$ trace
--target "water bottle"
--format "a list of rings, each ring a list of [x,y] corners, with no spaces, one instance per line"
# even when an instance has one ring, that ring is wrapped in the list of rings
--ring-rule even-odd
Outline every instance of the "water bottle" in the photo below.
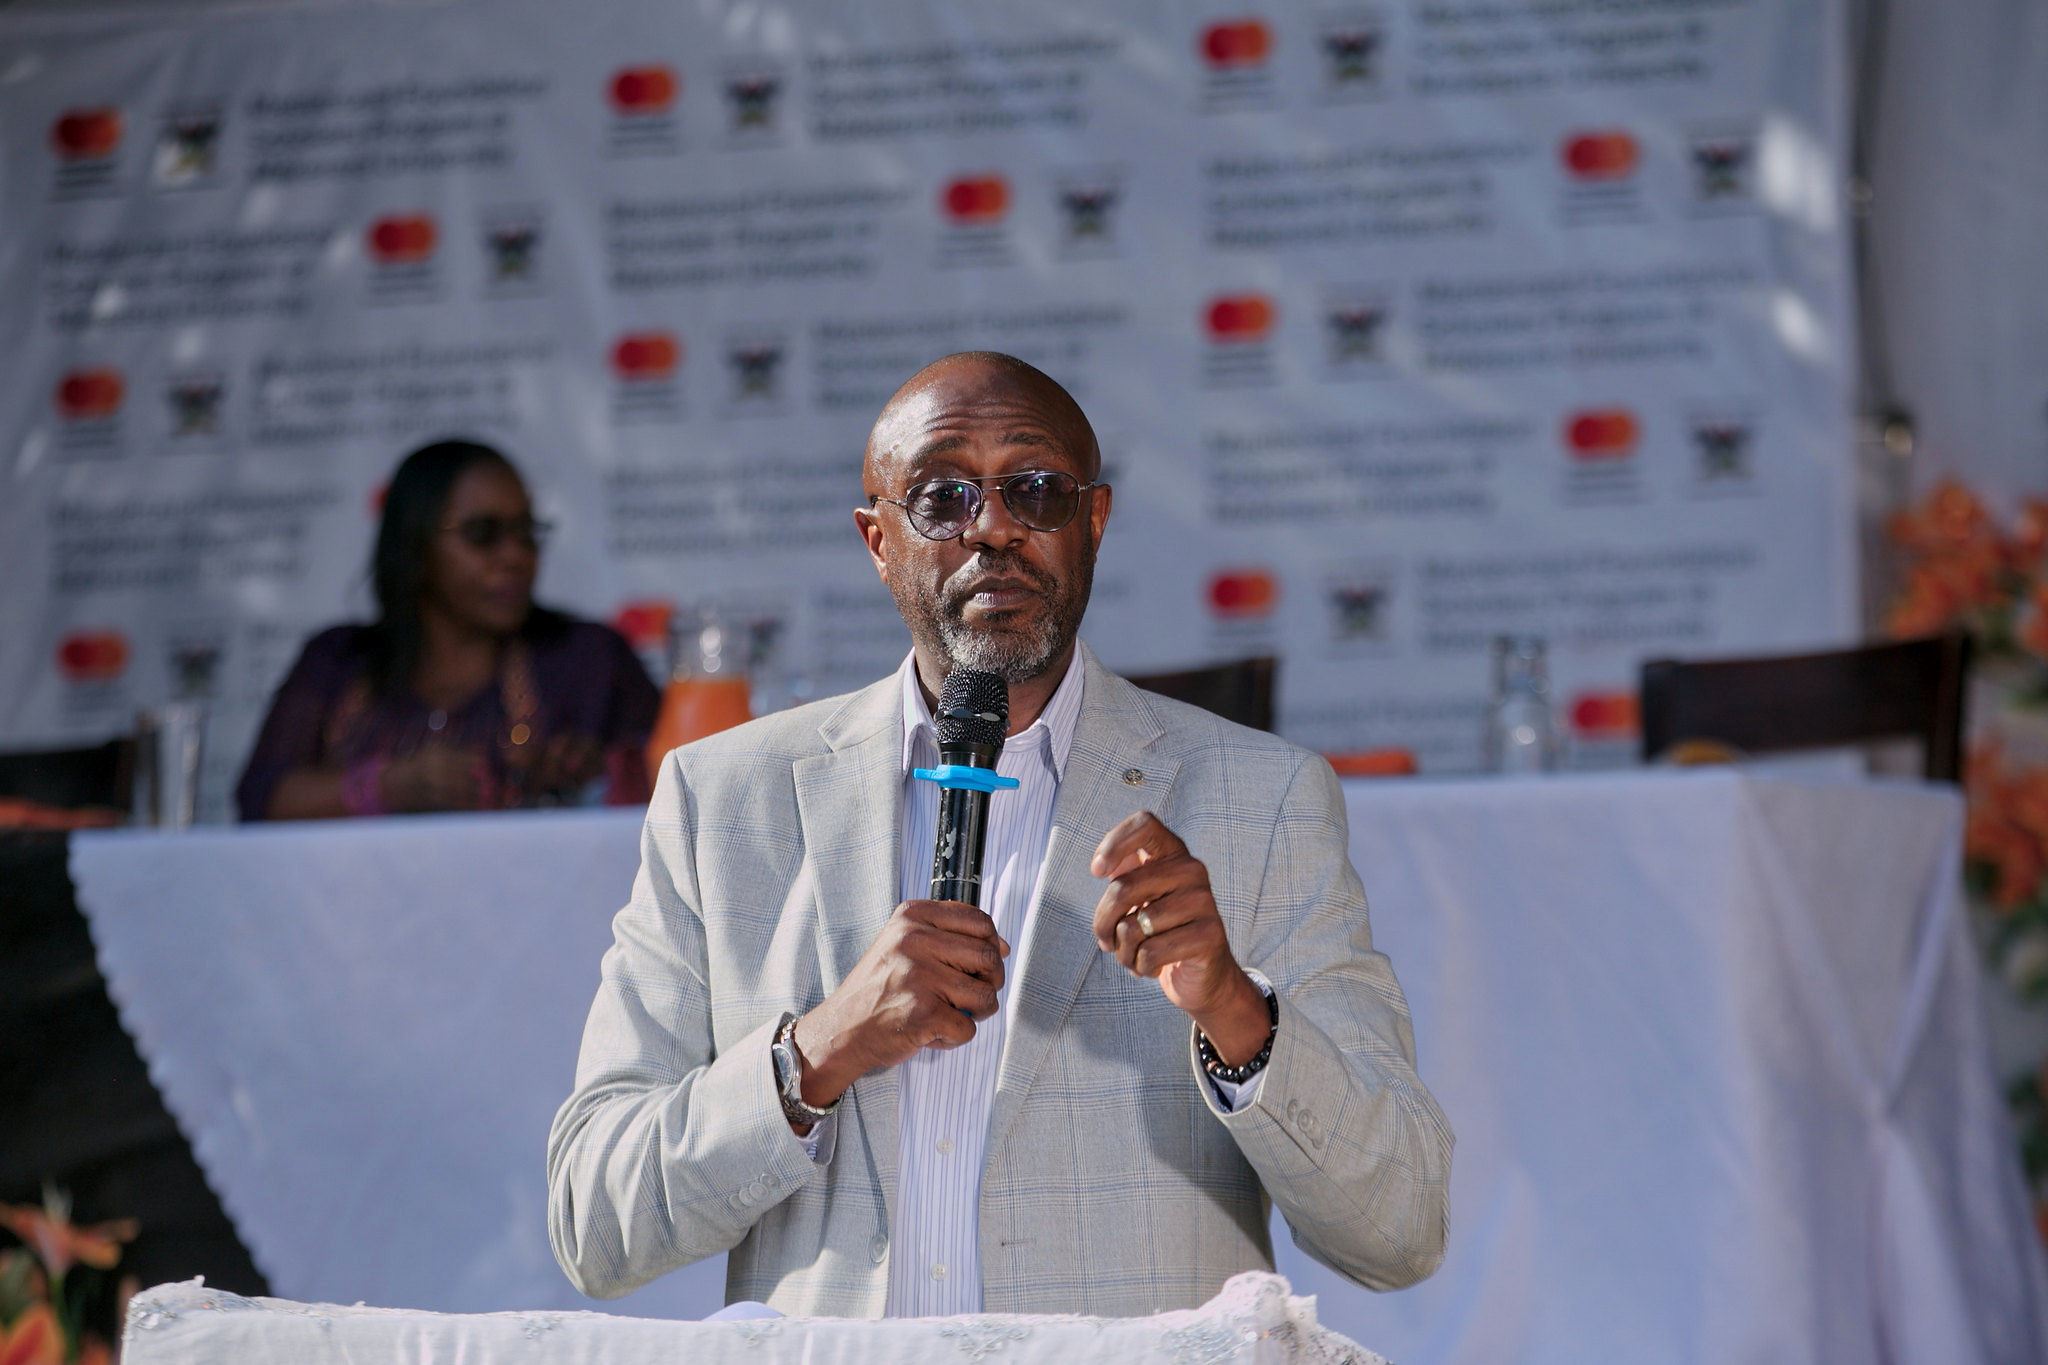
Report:
[[[1551,771],[1558,765],[1558,744],[1550,695],[1545,642],[1534,636],[1500,636],[1493,644],[1493,691],[1486,740],[1486,764],[1491,771],[1504,774],[1524,774]]]

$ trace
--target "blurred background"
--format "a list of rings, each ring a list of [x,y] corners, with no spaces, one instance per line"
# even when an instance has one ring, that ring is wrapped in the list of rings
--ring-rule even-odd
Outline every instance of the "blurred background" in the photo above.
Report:
[[[502,451],[523,479],[538,600],[617,632],[686,738],[706,681],[740,679],[752,714],[853,688],[894,668],[909,640],[852,533],[862,440],[883,399],[925,361],[962,348],[1012,351],[1065,383],[1095,422],[1118,498],[1083,635],[1111,668],[1199,691],[1360,774],[1598,773],[1906,737],[1878,769],[1968,788],[1946,882],[1967,895],[1968,1008],[1992,1020],[1967,1062],[1995,1078],[2018,1218],[2048,1189],[2048,378],[2048,10],[2027,0],[1643,0],[1639,3],[1106,3],[1009,7],[903,0],[851,8],[791,0],[12,3],[0,16],[0,818],[47,833],[6,840],[0,940],[19,1040],[0,1077],[21,1141],[0,1140],[0,1198],[33,1203],[54,1178],[109,1219],[160,1205],[157,1270],[263,1283],[165,1111],[105,996],[108,936],[64,827],[113,823],[195,828],[183,876],[224,879],[238,786],[281,681],[319,630],[380,617],[369,568],[395,467],[425,443],[459,437]],[[443,806],[631,803],[634,783],[593,760],[543,794]],[[1770,659],[1795,671],[1663,675],[1646,663]],[[594,876],[593,920],[622,896],[631,864]],[[359,815],[407,808],[344,786]]]

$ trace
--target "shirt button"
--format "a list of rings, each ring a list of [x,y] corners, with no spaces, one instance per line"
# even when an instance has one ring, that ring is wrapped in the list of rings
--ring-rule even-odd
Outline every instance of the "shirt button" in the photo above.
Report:
[[[887,1252],[888,1240],[885,1234],[879,1232],[872,1237],[869,1248],[871,1259],[874,1263],[879,1264],[884,1260]]]
[[[956,1148],[952,1140],[948,1138],[941,1138],[936,1143],[936,1150],[942,1155],[951,1155]]]
[[[933,1266],[931,1272],[931,1277],[935,1280],[945,1280],[947,1273],[947,1268],[942,1262]]]

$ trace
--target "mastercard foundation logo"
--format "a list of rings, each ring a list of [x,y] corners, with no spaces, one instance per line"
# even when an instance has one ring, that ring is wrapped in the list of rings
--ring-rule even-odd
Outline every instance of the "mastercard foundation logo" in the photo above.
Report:
[[[58,643],[56,662],[63,677],[74,682],[104,682],[119,677],[125,670],[129,656],[128,644],[123,634],[110,630],[89,630],[70,633]]]
[[[997,174],[954,179],[946,186],[941,196],[942,211],[955,222],[966,224],[988,224],[1001,219],[1007,212],[1010,205],[1010,191],[1007,181]]]
[[[632,382],[658,381],[671,378],[681,363],[683,352],[682,343],[672,334],[664,332],[644,332],[624,335],[617,340],[612,350],[611,361],[614,372],[620,379]]]
[[[673,604],[665,599],[644,599],[623,603],[613,617],[614,628],[632,644],[637,647],[664,642],[667,638],[669,624],[673,611]]]
[[[1633,735],[1639,731],[1639,708],[1636,693],[1619,692],[1584,692],[1574,697],[1569,712],[1573,732],[1587,738],[1621,738]]]
[[[113,107],[67,110],[53,124],[51,132],[52,147],[60,157],[69,161],[101,160],[111,156],[118,148],[122,134],[122,118],[119,110]]]
[[[1269,336],[1276,318],[1276,311],[1270,299],[1257,293],[1219,297],[1211,301],[1204,316],[1206,329],[1211,339],[1219,342],[1254,342],[1264,340]]]
[[[1247,619],[1269,615],[1278,602],[1278,582],[1269,571],[1252,568],[1222,569],[1212,575],[1207,585],[1206,598],[1211,615],[1227,619]]]
[[[379,219],[367,230],[366,241],[372,257],[382,265],[408,265],[423,262],[432,256],[438,243],[438,230],[434,218],[423,214],[385,216]]]
[[[673,107],[680,89],[680,81],[674,70],[666,65],[647,65],[621,69],[612,76],[608,93],[613,108],[621,115],[644,117],[667,113]]]
[[[1633,135],[1622,130],[1604,130],[1574,134],[1564,141],[1560,154],[1564,167],[1573,178],[1582,181],[1609,182],[1624,179],[1636,171],[1640,158],[1640,147]]]
[[[56,409],[66,420],[92,420],[113,417],[121,407],[124,395],[124,382],[119,371],[109,368],[98,368],[70,372],[60,380],[53,394]]]
[[[1219,69],[1239,69],[1261,65],[1268,59],[1272,46],[1272,35],[1268,24],[1256,19],[1242,19],[1211,24],[1201,32],[1199,47],[1203,60],[1210,66]]]
[[[1575,461],[1623,460],[1634,454],[1640,438],[1639,422],[1631,411],[1619,408],[1582,411],[1567,418],[1562,430],[1563,442]]]

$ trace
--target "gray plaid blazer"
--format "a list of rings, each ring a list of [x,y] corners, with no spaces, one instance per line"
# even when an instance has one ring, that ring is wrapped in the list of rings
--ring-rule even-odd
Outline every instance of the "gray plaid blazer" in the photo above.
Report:
[[[1399,1288],[1430,1274],[1444,1253],[1452,1133],[1417,1074],[1407,1005],[1386,958],[1371,949],[1364,889],[1348,860],[1346,813],[1330,766],[1308,751],[1139,689],[1103,669],[1085,648],[1083,703],[1053,818],[1037,924],[1005,998],[1009,1029],[993,1107],[980,1205],[980,1251],[987,1311],[1138,1315],[1204,1303],[1237,1271],[1272,1268],[1269,1204],[1279,1204],[1299,1246],[1369,1288]],[[836,1150],[826,1166],[812,1163],[780,1113],[768,1047],[778,1018],[816,1005],[856,963],[898,903],[902,749],[900,691],[893,677],[855,693],[774,715],[674,751],[662,766],[642,837],[642,864],[605,959],[571,1094],[553,1122],[548,1153],[550,1238],[560,1264],[583,1293],[616,1297],[679,1265],[729,1250],[727,1294],[804,1315],[881,1316],[897,1183],[899,1079],[893,1069],[857,1081],[840,1111]],[[1111,826],[1140,808],[1156,811],[1206,865],[1237,957],[1275,983],[1281,1027],[1255,1105],[1226,1115],[1194,1059],[1192,1026],[1151,981],[1127,974],[1093,942],[1091,852]]]

